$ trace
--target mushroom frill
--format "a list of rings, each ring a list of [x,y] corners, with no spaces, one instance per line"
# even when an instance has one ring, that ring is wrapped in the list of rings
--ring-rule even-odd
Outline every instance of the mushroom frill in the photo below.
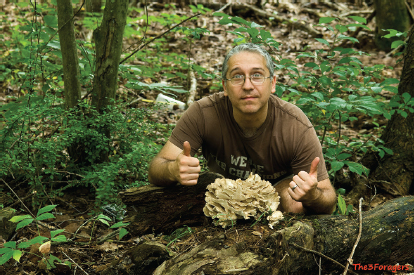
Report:
[[[269,222],[270,229],[283,218],[282,212],[276,210],[280,202],[279,201],[280,198],[274,187],[268,181],[262,180],[260,176],[251,174],[245,181],[240,179],[234,180],[222,178],[216,180],[207,187],[206,198],[206,204],[203,210],[205,215],[214,219],[218,219],[217,224],[225,228],[228,226],[234,225],[237,219],[248,219],[251,217],[258,219],[264,213],[271,213],[267,218]]]

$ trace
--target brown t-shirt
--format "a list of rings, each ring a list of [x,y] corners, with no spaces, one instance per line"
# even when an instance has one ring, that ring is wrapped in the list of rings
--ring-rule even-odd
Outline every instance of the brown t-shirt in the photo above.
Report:
[[[312,160],[316,157],[320,158],[318,169],[318,181],[328,178],[320,142],[312,125],[304,113],[296,106],[271,95],[269,101],[268,115],[263,125],[259,128],[254,136],[246,137],[234,119],[232,106],[230,100],[221,92],[204,98],[191,105],[178,122],[169,139],[176,146],[183,148],[183,141],[189,141],[192,149],[192,156],[201,147],[210,171],[217,172],[228,178],[237,179],[237,178],[246,179],[251,172],[258,174],[263,178],[274,183],[285,176],[291,174],[297,174],[301,171],[309,172]]]

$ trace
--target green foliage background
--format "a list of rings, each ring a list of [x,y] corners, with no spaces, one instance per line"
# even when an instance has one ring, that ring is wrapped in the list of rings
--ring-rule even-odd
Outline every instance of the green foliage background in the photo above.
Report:
[[[18,3],[22,8],[18,24],[11,27],[10,32],[2,34],[5,63],[1,65],[1,80],[19,88],[19,96],[12,96],[11,102],[1,106],[0,137],[0,177],[13,185],[28,184],[40,199],[62,194],[68,188],[81,186],[89,188],[96,196],[96,206],[116,202],[116,193],[123,188],[147,184],[147,171],[149,162],[159,150],[172,129],[152,119],[156,106],[146,109],[132,108],[130,95],[119,90],[114,106],[101,115],[91,107],[89,99],[86,95],[75,109],[67,110],[63,108],[63,84],[61,52],[57,31],[56,10],[49,4],[36,4],[38,16],[28,17],[23,16],[26,11],[33,11],[34,7],[24,3]],[[292,81],[288,85],[278,84],[276,94],[285,100],[296,104],[308,115],[317,130],[322,131],[321,141],[331,177],[344,168],[348,171],[367,176],[370,171],[357,161],[366,153],[374,150],[381,157],[392,152],[380,139],[369,136],[353,138],[332,130],[333,125],[355,120],[361,113],[374,118],[374,122],[380,117],[390,118],[396,112],[406,117],[408,112],[414,112],[414,99],[407,94],[397,95],[398,79],[384,78],[380,71],[387,69],[384,65],[364,66],[358,58],[368,53],[349,48],[337,47],[344,40],[359,42],[346,34],[357,27],[366,28],[364,18],[353,16],[354,23],[343,23],[337,18],[321,18],[319,27],[334,37],[333,41],[317,38],[321,46],[317,51],[305,50],[297,55],[296,60],[277,58],[280,43],[273,38],[271,33],[257,23],[222,13],[213,13],[200,5],[191,7],[193,13],[200,13],[220,18],[219,24],[226,26],[234,37],[234,44],[249,42],[261,44],[275,57],[276,68],[289,76]],[[176,96],[187,91],[182,86],[186,81],[190,68],[200,77],[215,81],[211,92],[221,89],[217,74],[207,73],[207,69],[191,62],[188,55],[168,51],[168,34],[156,40],[149,46],[139,51],[120,67],[119,75],[125,89],[134,95],[153,90]],[[138,19],[167,28],[179,23],[187,17],[164,12],[159,16],[146,16],[143,9],[131,8],[125,31],[125,39],[140,36],[142,44],[149,40],[144,35],[148,27],[138,28],[134,22]],[[94,42],[87,39],[77,39],[77,45],[80,56],[81,86],[88,95],[92,88],[94,65]],[[191,28],[184,25],[171,30],[182,34],[191,47],[202,35],[211,31],[205,28]],[[87,14],[83,18],[83,27],[92,30],[100,24],[101,14]],[[75,146],[84,153],[81,159],[71,159],[66,149]],[[384,89],[396,95],[390,101],[380,95]],[[109,161],[102,162],[99,157],[101,152],[109,154]],[[160,78],[176,85],[170,86],[161,82]],[[109,129],[109,136],[101,134],[104,128]],[[152,85],[142,80],[146,78],[153,79]],[[3,17],[3,25],[8,24],[7,18]],[[140,65],[130,65],[131,60]],[[305,62],[304,68],[297,65]]]

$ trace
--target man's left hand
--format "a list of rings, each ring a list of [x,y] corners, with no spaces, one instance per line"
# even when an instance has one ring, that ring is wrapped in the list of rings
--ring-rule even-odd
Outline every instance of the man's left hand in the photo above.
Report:
[[[312,161],[309,173],[302,171],[293,177],[293,180],[289,184],[288,192],[292,199],[296,201],[301,202],[305,204],[311,204],[318,199],[321,194],[321,190],[317,188],[318,183],[317,176],[317,170],[320,159],[317,157]]]

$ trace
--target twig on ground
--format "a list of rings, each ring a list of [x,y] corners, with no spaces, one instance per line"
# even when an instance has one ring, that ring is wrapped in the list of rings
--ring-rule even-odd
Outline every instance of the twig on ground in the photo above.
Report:
[[[353,260],[352,258],[354,254],[356,248],[358,244],[362,234],[362,204],[363,198],[361,197],[359,201],[359,221],[360,219],[359,228],[359,232],[358,236],[351,253],[347,261],[347,264],[344,271],[343,275],[346,275],[350,264],[353,265]]]
[[[7,182],[6,182],[2,179],[1,179],[2,181],[12,192],[22,204],[34,219],[35,218],[37,217],[34,215],[33,214],[20,198],[8,184]]]
[[[97,244],[101,244],[105,242],[107,240],[115,236],[120,232],[120,228],[118,228],[118,229],[106,235],[101,237],[97,240]]]
[[[337,265],[343,268],[345,268],[345,266],[333,259],[317,251],[305,248],[301,246],[296,244],[297,243],[290,243],[294,246],[303,250],[307,252],[313,253],[320,256],[325,258],[331,261]],[[357,274],[357,273],[350,270],[349,272],[354,273],[352,274]]]
[[[321,33],[310,26],[303,23],[290,20],[289,19],[278,16],[275,14],[271,14],[263,10],[258,8],[255,6],[248,4],[243,4],[241,5],[249,8],[253,11],[259,16],[267,18],[272,17],[274,18],[274,21],[281,23],[286,22],[288,25],[304,31],[308,33],[313,37],[322,37],[322,33]]]
[[[231,5],[231,3],[227,3],[227,4],[215,12],[220,12],[224,11],[227,7]]]
[[[86,274],[89,275],[86,271],[82,269],[82,267],[77,264],[73,259],[68,256],[65,252],[61,251],[64,255],[68,258],[78,267]]]
[[[411,17],[414,21],[414,14],[412,10],[407,1],[407,0],[405,1],[405,5],[406,5],[408,11],[411,16]]]
[[[133,52],[122,60],[119,64],[121,64],[123,63],[132,56],[143,48],[157,39],[161,37],[172,30],[173,29],[179,26],[197,16],[201,15],[201,13],[198,13],[182,21],[176,25],[170,28],[159,35],[155,37],[149,41],[139,47]]]
[[[34,195],[32,194],[34,193],[31,193],[29,194],[20,200],[23,201],[24,201]],[[12,204],[7,207],[12,207],[10,208],[14,207],[14,205],[18,204],[20,202],[19,200],[12,203]]]

